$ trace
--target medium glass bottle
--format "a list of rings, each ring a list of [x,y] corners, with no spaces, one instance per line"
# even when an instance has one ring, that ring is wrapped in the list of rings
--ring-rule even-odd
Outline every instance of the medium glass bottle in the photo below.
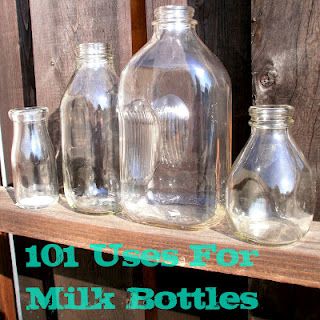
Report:
[[[18,108],[9,110],[9,117],[13,122],[14,133],[11,156],[12,169],[13,173],[13,181],[16,201],[18,206],[27,209],[37,209],[46,207],[57,202],[59,196],[55,161],[53,147],[48,133],[47,124],[48,109],[45,107],[29,107],[27,108]]]
[[[78,47],[77,68],[73,75],[61,102],[61,123],[64,190],[66,198],[70,206],[76,210],[81,212],[97,214],[114,212],[118,211],[119,181],[118,134],[118,121],[116,112],[118,79],[114,69],[112,55],[108,45],[101,43],[83,43]]]
[[[121,202],[127,217],[135,221],[169,227],[186,228],[194,229],[206,224],[212,223],[217,212],[223,209],[225,185],[231,164],[231,83],[227,72],[217,57],[213,55],[196,34],[195,27],[197,23],[193,18],[194,9],[190,7],[169,5],[157,8],[155,12],[154,33],[151,39],[139,52],[135,54],[121,74],[119,88],[120,161],[121,183]]]
[[[227,184],[227,208],[232,221],[239,235],[245,239],[268,245],[277,245],[291,243],[301,238],[308,230],[312,221],[315,202],[315,190],[311,169],[303,155],[293,140],[289,132],[289,127],[293,122],[292,116],[294,108],[287,105],[261,105],[250,107],[249,112],[251,116],[250,124],[252,128],[251,135],[248,142],[235,162]]]

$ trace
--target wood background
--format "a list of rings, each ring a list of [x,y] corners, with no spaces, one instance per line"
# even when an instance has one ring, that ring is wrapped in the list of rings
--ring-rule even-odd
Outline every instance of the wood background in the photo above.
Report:
[[[45,105],[50,108],[50,132],[57,148],[57,159],[59,159],[59,102],[75,66],[75,49],[77,44],[84,41],[110,41],[114,47],[116,68],[119,73],[130,58],[151,36],[151,23],[154,9],[161,4],[189,4],[196,8],[195,18],[199,20],[198,33],[205,43],[223,62],[230,74],[233,85],[233,157],[237,156],[249,135],[247,108],[254,103],[288,103],[296,107],[295,117],[296,121],[292,128],[293,136],[310,162],[317,178],[318,191],[320,184],[320,87],[319,83],[320,65],[320,1],[306,0],[124,0],[1,0],[0,8],[0,116],[4,140],[5,160],[11,182],[9,165],[12,134],[12,126],[7,117],[7,110],[14,106]],[[150,286],[161,285],[165,278],[161,269],[146,276],[143,270],[124,275],[117,270],[109,270],[109,275],[100,270],[89,273],[85,270],[79,270],[73,274],[58,270],[36,275],[22,267],[25,262],[23,254],[25,244],[35,241],[18,238],[17,241],[21,287],[22,293],[26,286],[32,285],[45,287],[52,283],[74,285],[84,283],[99,284],[107,287],[111,284],[104,279],[115,278],[114,287],[135,282],[143,283],[151,278]],[[314,290],[257,281],[253,279],[250,283],[250,288],[257,288],[262,297],[259,315],[270,319],[285,318],[287,313],[280,306],[295,300],[296,312],[291,314],[290,319],[317,319],[315,308],[318,297]],[[176,269],[168,276],[182,285],[182,279],[196,277],[203,286],[213,274],[184,274],[183,270]],[[52,314],[43,312],[36,315],[25,313],[23,318],[30,319],[73,319],[71,314]],[[154,313],[141,314],[141,319],[179,319],[178,314]],[[0,290],[0,302],[12,293],[12,283],[7,269],[5,281],[0,281],[8,289]],[[234,277],[232,286],[244,289],[247,285],[242,278]],[[0,257],[8,257],[7,239],[3,236]],[[184,319],[207,319],[202,315],[179,315]],[[135,319],[127,315],[112,314],[109,319]],[[14,318],[8,304],[6,309],[0,307],[10,320]],[[316,219],[320,221],[320,197],[317,198]],[[85,251],[81,251],[81,259],[90,265],[90,259]],[[83,313],[76,319],[91,319],[93,314]],[[303,313],[303,302],[310,311],[310,317]],[[267,303],[270,296],[277,297],[272,305]],[[282,300],[286,294],[293,299]],[[312,297],[309,301],[300,297]],[[0,270],[0,280],[4,272]],[[222,314],[218,318],[225,319]]]
[[[252,0],[252,64],[254,99],[257,104],[270,103],[293,105],[296,109],[294,114],[295,122],[292,128],[294,138],[311,164],[317,179],[317,189],[320,190],[320,1],[306,0],[302,1],[294,0],[269,1],[261,0]],[[320,196],[317,197],[316,220],[320,220]]]

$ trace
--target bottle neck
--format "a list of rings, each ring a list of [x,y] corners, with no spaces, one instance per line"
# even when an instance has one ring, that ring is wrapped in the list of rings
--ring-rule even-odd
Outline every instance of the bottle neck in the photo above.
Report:
[[[287,105],[256,105],[258,106],[253,106],[249,108],[249,113],[251,117],[249,124],[251,125],[253,129],[256,129],[255,132],[261,130],[273,130],[282,131],[280,130],[286,131],[293,123],[293,117],[292,119],[294,108]]]
[[[157,8],[154,13],[155,17],[155,21],[153,23],[154,30],[154,34],[158,36],[164,33],[174,33],[178,34],[182,33],[191,32],[189,31],[195,32],[195,26],[197,25],[197,21],[193,19],[194,12],[194,8],[187,6],[170,5],[166,6],[162,6]]]
[[[83,66],[94,67],[99,67],[104,65],[108,65],[113,67],[113,58],[110,45],[102,43],[84,43],[79,45],[78,49],[77,64],[78,69]]]
[[[21,125],[31,123],[37,124],[46,123],[48,114],[48,109],[47,107],[43,107],[33,106],[35,107],[18,108],[12,109],[8,112],[9,118],[13,121],[14,125]]]

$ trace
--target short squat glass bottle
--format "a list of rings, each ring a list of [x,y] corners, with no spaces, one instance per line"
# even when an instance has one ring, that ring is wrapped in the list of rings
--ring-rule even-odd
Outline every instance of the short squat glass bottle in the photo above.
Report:
[[[118,79],[113,66],[113,61],[110,49],[105,43],[85,43],[80,45],[78,49],[77,68],[73,75],[61,102],[61,122],[64,190],[67,201],[71,207],[80,212],[96,214],[112,213],[118,211],[119,171],[118,146],[118,121],[116,112]]]
[[[120,159],[121,177],[121,202],[127,217],[135,221],[169,227],[194,229],[213,223],[219,211],[223,210],[226,180],[231,166],[231,83],[227,72],[217,57],[213,55],[196,34],[195,27],[197,23],[193,18],[194,9],[187,6],[163,6],[155,10],[154,34],[149,42],[134,56],[121,74],[119,88]]]
[[[289,127],[293,122],[292,116],[294,108],[286,105],[262,105],[250,107],[249,111],[251,118],[252,133],[249,140],[234,164],[228,183],[227,192],[227,207],[232,221],[240,237],[252,241],[269,245],[279,245],[293,242],[301,238],[308,230],[312,221],[315,202],[315,189],[311,170],[305,158],[293,140],[289,132]]]
[[[53,147],[48,133],[47,124],[48,109],[44,107],[30,107],[26,108],[17,108],[9,111],[9,116],[14,125],[14,133],[11,156],[12,169],[13,173],[13,181],[16,201],[18,206],[27,209],[36,209],[43,208],[55,203],[58,199],[58,187],[55,161]]]

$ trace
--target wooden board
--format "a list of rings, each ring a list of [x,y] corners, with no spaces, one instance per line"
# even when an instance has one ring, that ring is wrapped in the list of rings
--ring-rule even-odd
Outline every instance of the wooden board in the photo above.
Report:
[[[190,268],[189,263],[193,257],[192,252],[189,248],[190,244],[216,244],[218,249],[227,248],[233,248],[237,250],[259,250],[259,257],[255,258],[253,267],[223,267],[217,264],[214,258],[209,260],[208,265],[196,268],[204,270],[251,277],[320,288],[320,223],[313,223],[310,231],[303,240],[293,245],[280,247],[272,247],[256,246],[242,242],[233,238],[228,229],[222,228],[225,224],[219,226],[223,229],[219,232],[208,229],[193,232],[170,230],[131,223],[115,216],[93,216],[76,213],[59,204],[50,208],[36,211],[22,210],[15,206],[8,192],[3,187],[0,193],[0,231],[9,232],[15,234],[78,247],[88,249],[91,243],[124,243],[123,249],[136,249],[143,250],[149,248],[160,250],[171,248],[179,250],[179,266]],[[105,252],[111,253],[110,247]]]
[[[1,127],[4,144],[4,158],[6,167],[8,183],[12,182],[10,159],[13,132],[12,129],[12,124],[8,117],[8,110],[14,107],[24,105],[22,75],[21,70],[20,55],[19,38],[16,7],[16,1],[4,0],[0,2],[0,46],[1,50],[0,69],[0,117]]]
[[[276,1],[252,0],[252,67],[254,79],[254,92],[256,104],[266,103],[277,104],[289,104],[296,107],[295,115],[295,123],[292,128],[294,138],[310,162],[316,176],[318,190],[320,190],[320,82],[319,72],[320,68],[319,54],[320,50],[320,30],[319,26],[320,8],[320,2],[311,0],[286,0]],[[320,221],[320,198],[318,194],[317,198],[316,219]]]
[[[132,52],[135,53],[146,43],[147,39],[146,20],[145,16],[146,18],[145,0],[131,0],[131,13],[132,35]]]
[[[113,47],[115,66],[118,75],[132,54],[130,1],[122,0],[110,0],[106,1],[96,0],[76,0],[71,1],[49,0],[31,0],[30,5],[30,12],[31,16],[36,93],[37,104],[48,106],[50,111],[49,120],[49,131],[56,150],[56,155],[60,184],[62,179],[61,172],[60,125],[59,104],[67,85],[76,66],[77,45],[84,42],[110,42]],[[54,276],[55,285],[63,283],[64,275],[59,275],[54,271]],[[91,272],[88,282],[95,283],[98,278],[96,269]],[[77,316],[78,320],[90,318],[90,314],[84,312]],[[69,282],[76,286],[79,281],[70,275]],[[59,316],[72,319],[72,315],[62,312]],[[82,270],[82,276],[87,272]]]
[[[114,52],[116,70],[119,72],[127,62],[131,56],[132,51],[131,44],[131,32],[130,1],[122,0],[112,0],[108,1],[94,0],[89,1],[83,0],[72,1],[48,0],[31,0],[30,5],[32,28],[35,74],[37,97],[37,104],[49,107],[51,112],[55,112],[59,105],[60,101],[75,67],[76,48],[79,43],[86,42],[111,42]]]
[[[219,0],[205,1],[189,0],[187,3],[195,8],[195,18],[199,23],[197,29],[199,36],[208,47],[222,62],[226,68],[230,76],[232,84],[232,122],[232,148],[233,160],[237,157],[248,138],[250,133],[248,110],[252,102],[251,85],[252,87],[251,68],[251,50],[250,39],[251,27],[250,0],[232,1]]]

